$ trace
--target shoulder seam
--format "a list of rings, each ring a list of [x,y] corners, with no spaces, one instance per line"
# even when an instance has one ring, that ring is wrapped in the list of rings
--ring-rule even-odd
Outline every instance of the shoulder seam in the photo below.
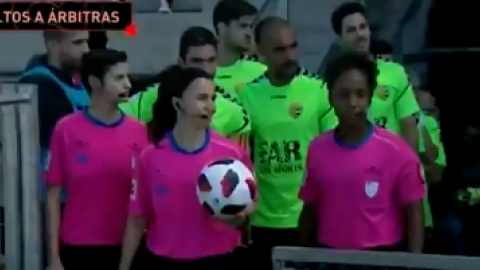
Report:
[[[234,97],[224,89],[222,87],[218,86],[215,87],[215,92],[219,94],[224,98],[238,105],[241,105],[240,101],[236,98]]]
[[[252,55],[244,54],[241,59],[244,60],[252,61],[254,62],[258,62],[258,55]]]
[[[320,76],[302,67],[300,67],[297,73],[297,76],[304,76],[308,77],[312,79],[320,79]]]
[[[137,119],[140,120],[141,120],[141,114],[142,104],[142,100],[144,95],[142,95],[146,92],[141,92],[139,93],[138,104]]]
[[[244,129],[249,123],[250,122],[248,116],[247,112],[242,104],[238,99],[234,97],[230,94],[225,91],[222,87],[216,86],[216,92],[220,94],[224,98],[234,103],[240,107],[243,119],[243,123],[242,126],[232,132],[232,134],[236,134],[240,131]]]
[[[410,83],[408,83],[406,87],[403,89],[402,90],[398,97],[394,100],[395,105],[402,97],[403,97],[410,87]]]

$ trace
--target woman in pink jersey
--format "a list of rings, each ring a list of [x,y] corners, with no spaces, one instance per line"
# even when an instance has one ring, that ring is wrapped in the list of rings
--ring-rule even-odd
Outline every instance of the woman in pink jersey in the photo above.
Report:
[[[125,53],[112,50],[88,52],[82,60],[82,73],[88,81],[91,91],[91,106],[86,110],[70,114],[59,121],[52,136],[49,157],[45,170],[45,179],[48,188],[47,203],[48,227],[50,243],[50,266],[52,270],[71,270],[79,269],[118,270],[121,252],[121,246],[128,212],[132,173],[132,157],[137,155],[148,142],[144,125],[125,115],[117,108],[118,103],[128,97],[130,86],[128,75],[127,57]],[[63,188],[68,193],[63,212],[60,214],[60,195]]]
[[[372,250],[406,250],[412,252],[422,252],[424,223],[422,201],[425,195],[425,188],[420,161],[416,155],[402,138],[384,129],[374,126],[367,118],[369,107],[377,85],[376,81],[377,71],[375,64],[364,56],[353,54],[343,54],[329,64],[326,70],[324,78],[330,90],[329,97],[339,119],[339,124],[336,129],[317,138],[310,145],[307,157],[307,168],[305,182],[299,194],[305,203],[300,222],[302,244],[343,249]]]
[[[201,269],[220,270],[229,269],[233,266],[232,253],[241,244],[241,234],[237,227],[228,224],[211,216],[199,203],[196,193],[197,179],[203,167],[213,161],[227,157],[242,160],[246,165],[251,167],[251,162],[241,147],[219,136],[209,129],[211,119],[215,109],[214,101],[215,89],[211,75],[198,69],[173,66],[166,71],[169,79],[162,82],[160,95],[153,108],[153,119],[148,125],[151,144],[144,149],[134,165],[135,175],[131,197],[131,207],[122,256],[121,270],[128,270],[143,233],[146,229],[148,254],[145,265],[149,269]]]

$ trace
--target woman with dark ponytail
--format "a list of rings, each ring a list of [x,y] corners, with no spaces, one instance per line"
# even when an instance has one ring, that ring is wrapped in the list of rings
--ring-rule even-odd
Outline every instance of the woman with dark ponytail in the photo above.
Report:
[[[195,191],[198,177],[203,167],[214,160],[225,158],[239,159],[251,168],[251,162],[241,147],[218,135],[209,129],[215,109],[215,87],[210,74],[199,69],[174,66],[164,71],[165,78],[162,82],[162,94],[154,104],[152,120],[147,124],[151,144],[144,149],[134,164],[135,176],[132,182],[130,217],[127,226],[120,269],[128,270],[143,233],[146,229],[148,255],[144,262],[148,269],[206,269],[215,270],[232,269],[232,253],[241,243],[241,232],[232,223],[241,223],[242,217],[235,218],[236,222],[217,219],[208,213],[200,204]]]

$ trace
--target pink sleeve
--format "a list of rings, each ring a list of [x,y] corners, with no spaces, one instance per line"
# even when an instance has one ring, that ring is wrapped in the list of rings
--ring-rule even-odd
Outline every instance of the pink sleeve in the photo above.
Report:
[[[402,205],[410,203],[417,202],[421,200],[425,197],[426,193],[426,186],[423,173],[423,169],[422,165],[417,157],[413,154],[405,160],[401,166],[397,174],[396,181],[396,194],[397,198]]]
[[[318,201],[318,197],[319,190],[318,179],[314,175],[314,169],[315,171],[314,164],[315,162],[313,156],[314,147],[310,145],[307,156],[306,165],[306,169],[304,175],[304,181],[300,189],[299,197],[307,204],[312,205],[317,205]]]
[[[58,122],[53,132],[46,158],[44,168],[44,180],[47,185],[63,185],[65,179],[64,175],[65,165],[64,161],[65,159],[65,138],[64,129],[61,127],[65,125],[58,125],[64,122]]]
[[[151,214],[152,204],[149,190],[148,179],[146,176],[145,169],[146,163],[145,165],[146,158],[145,151],[142,154],[136,157],[132,157],[133,176],[131,182],[130,207],[130,213],[134,215],[147,216]]]

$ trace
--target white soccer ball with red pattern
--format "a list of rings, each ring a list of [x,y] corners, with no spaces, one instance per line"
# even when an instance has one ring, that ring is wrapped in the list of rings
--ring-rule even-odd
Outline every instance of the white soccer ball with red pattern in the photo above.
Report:
[[[202,206],[212,215],[220,218],[232,216],[245,213],[248,214],[253,211],[257,195],[257,186],[251,171],[245,164],[238,160],[226,158],[227,159],[218,160],[209,164],[202,170],[197,183],[197,195]]]

